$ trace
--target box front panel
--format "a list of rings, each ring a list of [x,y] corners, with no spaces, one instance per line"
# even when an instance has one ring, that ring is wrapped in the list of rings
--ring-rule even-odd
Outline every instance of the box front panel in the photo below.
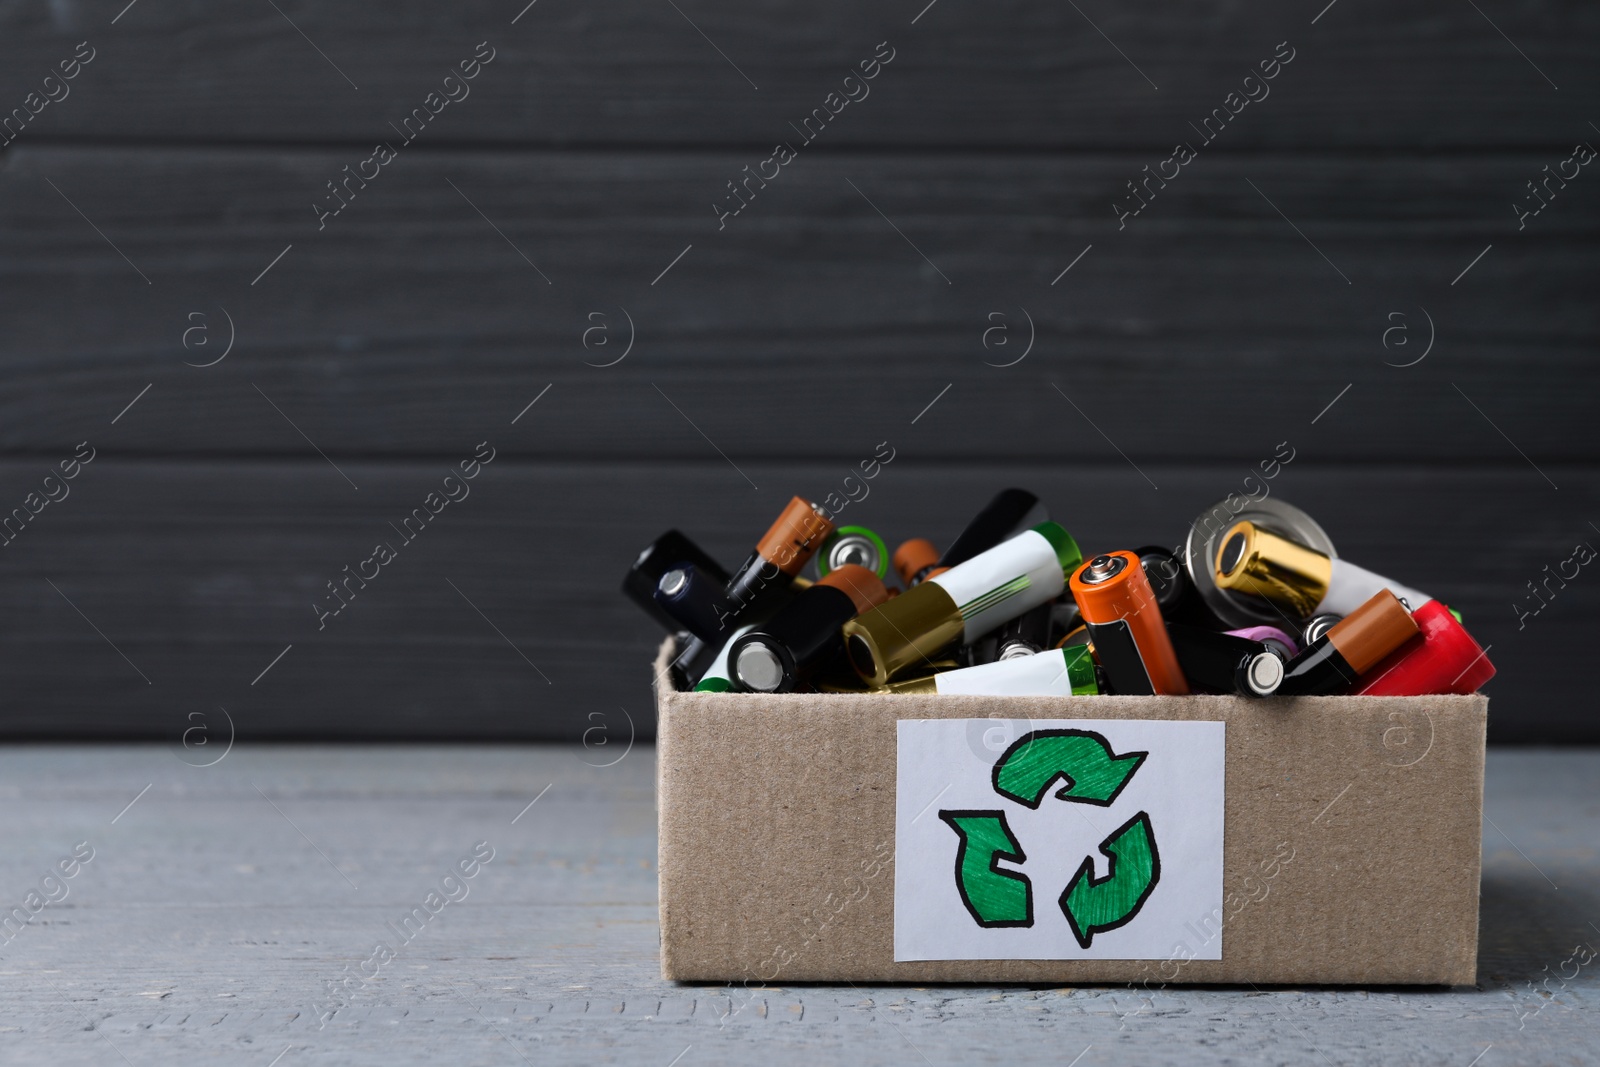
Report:
[[[1244,699],[1220,697],[987,698],[946,696],[766,696],[663,693],[659,702],[662,970],[670,978],[758,984],[798,981],[892,981],[1470,983],[1475,979],[1485,697]],[[1099,720],[1116,756],[1132,741],[1110,731],[1141,719],[1224,726],[1225,738],[1220,922],[1212,898],[1195,904],[1192,935],[1148,958],[1096,958],[1088,951],[1034,959],[896,959],[897,822],[903,817],[898,785],[902,720],[962,720],[960,741],[976,763],[992,763],[1019,737],[1015,723]],[[1064,801],[1047,793],[1038,812],[999,796],[969,810],[936,795],[942,782],[912,800],[930,829],[929,893],[947,893],[954,880],[956,831],[939,811],[1003,810],[1028,859],[997,865],[1030,876],[1034,914],[1072,928],[1060,906],[1061,892],[1086,857],[1097,880],[1109,873],[1110,859],[1098,846],[1138,812],[1121,807],[1149,770],[1140,768],[1108,807]],[[1086,812],[1088,825],[1044,861],[1059,818]],[[1166,879],[1170,816],[1144,805]],[[1122,928],[1092,935],[1091,946],[1111,946],[1146,918],[1142,912]],[[1050,822],[1024,832],[1020,812]],[[1221,946],[1221,958],[1204,958],[1207,944]],[[977,927],[964,905],[954,919]],[[956,955],[942,942],[926,955]],[[973,738],[971,720],[990,720]],[[1115,899],[1092,914],[1107,917]]]

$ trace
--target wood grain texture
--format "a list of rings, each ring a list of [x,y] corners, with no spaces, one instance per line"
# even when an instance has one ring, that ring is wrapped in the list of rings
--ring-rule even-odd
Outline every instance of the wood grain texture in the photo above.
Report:
[[[1566,0],[1517,7],[1246,3],[1219,9],[937,2],[885,5],[563,0],[328,5],[58,1],[0,7],[0,206],[0,483],[12,508],[81,440],[103,457],[7,549],[0,583],[13,597],[0,734],[179,738],[192,711],[232,708],[243,737],[580,737],[601,709],[618,731],[648,703],[644,666],[660,635],[612,590],[636,547],[674,522],[734,562],[790,490],[823,496],[884,440],[904,455],[861,510],[891,533],[949,533],[997,485],[1018,480],[1093,515],[1071,527],[1122,544],[1174,529],[1287,439],[1301,450],[1294,495],[1337,528],[1349,555],[1452,598],[1501,663],[1493,737],[1600,739],[1578,670],[1594,643],[1595,596],[1580,577],[1522,630],[1511,604],[1599,518],[1592,420],[1600,202],[1581,176],[1521,228],[1512,205],[1592,131],[1600,11]],[[499,466],[322,633],[309,603],[483,439],[500,448]],[[1295,58],[1134,217],[1128,186],[1185,140],[1282,41]],[[397,127],[484,40],[494,60],[408,144]],[[814,139],[795,129],[884,40],[895,57]],[[313,209],[382,139],[402,147],[335,216]],[[736,216],[728,189],[782,140],[806,143]],[[84,41],[96,51],[64,97],[29,115],[46,77]]]
[[[360,141],[383,135],[483,39],[498,53],[465,100],[442,113],[433,141],[560,144],[769,144],[812,109],[885,39],[896,52],[865,100],[844,110],[828,138],[838,145],[928,144],[1017,148],[1164,145],[1208,113],[1285,40],[1296,53],[1260,106],[1247,109],[1231,142],[1234,148],[1554,146],[1582,136],[1583,113],[1564,102],[1592,98],[1598,83],[1590,55],[1600,22],[1591,6],[1564,0],[1490,10],[1409,2],[1377,7],[1269,4],[1261,0],[1215,8],[1158,4],[1038,5],[1015,0],[978,7],[910,1],[879,5],[704,2],[672,5],[630,0],[599,9],[571,0],[541,0],[512,24],[526,2],[429,4],[264,5],[226,0],[210,4],[140,4],[110,25],[115,12],[73,2],[9,7],[0,21],[0,88],[17,101],[84,37],[100,50],[67,99],[43,112],[28,136],[207,141]]]
[[[80,840],[96,849],[62,903],[49,907],[8,945],[0,982],[8,1008],[0,1049],[6,1062],[81,1065],[214,1062],[301,1064],[638,1064],[857,1063],[981,1063],[1003,1034],[1008,1062],[1020,1065],[1131,1062],[1167,1065],[1434,1062],[1466,1065],[1492,1045],[1482,1063],[1597,1063],[1592,966],[1557,979],[1577,943],[1593,944],[1600,827],[1588,796],[1599,766],[1593,752],[1490,751],[1486,780],[1479,986],[1453,990],[1099,987],[810,985],[712,986],[666,983],[659,976],[652,754],[643,745],[611,769],[585,767],[582,747],[241,747],[211,769],[186,768],[160,746],[11,747],[0,751],[9,817],[0,823],[0,878],[11,906]],[[351,970],[479,839],[496,849],[462,901],[449,905],[321,1030],[308,1015],[327,984]]]
[[[394,528],[441,483],[446,465],[336,460],[359,491],[323,460],[242,462],[119,460],[110,437],[62,502],[48,505],[3,551],[4,712],[0,728],[8,737],[146,737],[177,743],[196,722],[224,737],[225,709],[240,737],[581,738],[619,743],[652,733],[649,664],[662,635],[616,588],[640,546],[673,525],[734,566],[792,493],[823,496],[848,473],[842,466],[784,465],[732,456],[757,489],[724,460],[654,464],[533,464],[501,456],[408,545]],[[1501,672],[1488,686],[1492,740],[1585,740],[1595,733],[1584,663],[1599,638],[1600,586],[1581,573],[1534,615],[1517,616],[1537,605],[1525,584],[1546,579],[1582,540],[1597,540],[1586,516],[1600,514],[1600,473],[1589,467],[1550,467],[1558,492],[1529,467],[1331,466],[1315,463],[1320,438],[1336,431],[1332,415],[1291,435],[1298,455],[1269,488],[1321,518],[1343,557],[1429,592],[1461,611]],[[945,544],[996,489],[1013,483],[1037,491],[1088,551],[1179,541],[1194,516],[1244,483],[1245,466],[1012,463],[955,467],[919,459],[920,447],[958,407],[884,427],[898,454],[840,518],[876,528],[892,543],[917,535]],[[396,546],[397,558],[320,630],[314,603],[335,607],[326,584],[361,566],[379,541]],[[46,471],[42,462],[8,461],[0,465],[2,499],[19,505]],[[497,442],[532,430],[503,414],[478,432]]]
[[[402,155],[319,233],[311,201],[356,155],[333,151],[19,149],[0,173],[0,223],[11,235],[0,258],[11,350],[0,394],[0,448],[33,451],[71,443],[155,383],[125,426],[125,448],[160,454],[282,454],[303,444],[285,415],[330,454],[443,455],[483,420],[518,410],[554,382],[534,433],[506,446],[523,455],[575,460],[702,456],[706,436],[731,455],[852,460],[876,441],[874,424],[911,419],[947,385],[964,418],[944,421],[927,457],[1077,460],[1255,459],[1264,426],[1308,422],[1348,385],[1361,423],[1325,441],[1321,459],[1544,460],[1600,459],[1589,425],[1600,325],[1587,285],[1600,266],[1600,201],[1575,186],[1519,233],[1509,203],[1544,157],[1357,159],[1336,156],[1200,157],[1120,233],[1109,204],[1149,156],[1000,159],[978,155],[802,157],[720,232],[710,203],[750,156],[475,152]]]

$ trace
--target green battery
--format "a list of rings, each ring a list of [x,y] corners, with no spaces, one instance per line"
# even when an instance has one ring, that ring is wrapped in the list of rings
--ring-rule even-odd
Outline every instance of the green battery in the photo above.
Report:
[[[819,577],[826,577],[829,572],[847,564],[856,564],[872,571],[881,579],[887,575],[890,561],[890,554],[884,541],[876,532],[864,526],[851,525],[840,527],[823,540],[816,556]]]
[[[891,682],[886,689],[895,693],[1003,696],[1082,696],[1099,694],[1092,657],[1086,646],[1072,645],[1039,653],[931,675],[902,682]]]

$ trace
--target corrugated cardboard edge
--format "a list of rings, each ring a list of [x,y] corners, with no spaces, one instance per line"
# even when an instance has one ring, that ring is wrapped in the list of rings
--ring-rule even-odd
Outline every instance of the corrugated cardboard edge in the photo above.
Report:
[[[666,681],[670,642],[657,657],[659,870],[662,971],[664,979],[764,983],[802,981],[925,982],[1471,984],[1476,980],[1486,697],[1330,697],[1259,701],[1230,697],[999,698],[936,696],[694,694],[674,691]],[[893,860],[897,718],[989,717],[1219,719],[1228,722],[1222,961],[893,961]]]

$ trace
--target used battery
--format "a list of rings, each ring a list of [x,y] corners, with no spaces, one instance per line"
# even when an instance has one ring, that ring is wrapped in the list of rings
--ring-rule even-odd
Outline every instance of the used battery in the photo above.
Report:
[[[1070,580],[1070,588],[1112,691],[1120,695],[1185,695],[1190,691],[1175,653],[1155,597],[1138,557],[1128,550],[1099,555],[1075,571]]]
[[[738,639],[754,627],[747,625],[737,629],[727,641],[722,643],[701,676],[693,687],[695,692],[729,692],[735,688],[729,672],[730,653]]]
[[[792,692],[818,671],[843,659],[844,645],[840,627],[848,620],[889,600],[886,589],[878,575],[862,565],[846,564],[832,570],[773,615],[771,619],[743,634],[733,645],[729,658],[730,675],[738,688],[758,692]]]
[[[1092,657],[1084,645],[1073,646],[903,681],[888,683],[887,690],[894,693],[1012,696],[1057,696],[1094,695],[1099,693]]]
[[[1167,628],[1180,668],[1191,688],[1206,692],[1260,697],[1273,695],[1285,678],[1284,656],[1262,641],[1178,623],[1168,623]]]
[[[1302,629],[1302,640],[1305,645],[1313,643],[1341,620],[1344,616],[1331,613],[1320,613],[1307,620]]]
[[[1183,565],[1172,552],[1159,546],[1147,546],[1135,550],[1164,618],[1171,620],[1179,617],[1181,609],[1194,597],[1193,589]]]
[[[993,637],[996,643],[995,660],[1000,661],[1036,655],[1048,648],[1055,602],[1051,601],[1040,605],[1007,622],[994,632]]]
[[[666,629],[675,629],[679,624],[657,604],[654,594],[661,577],[668,571],[686,564],[705,574],[718,586],[725,586],[730,578],[727,571],[688,537],[675,528],[664,533],[644,549],[629,568],[621,588],[625,595],[654,618]]]
[[[1034,655],[1049,648],[1053,612],[1058,602],[1052,601],[1038,606],[1009,621],[994,631],[961,648],[958,653],[958,659],[964,668],[1001,660]]]
[[[1214,574],[1221,536],[1245,519],[1330,557],[1338,555],[1332,541],[1315,519],[1302,510],[1276,497],[1244,498],[1234,494],[1208,508],[1190,522],[1183,553],[1184,568],[1198,596],[1199,603],[1191,616],[1175,620],[1227,629],[1258,625],[1282,625],[1285,613],[1277,604],[1261,597],[1219,588]]]
[[[725,627],[730,621],[746,622],[756,617],[756,613],[782,599],[795,577],[816,552],[823,540],[834,530],[834,526],[819,507],[795,496],[758,543],[754,551],[728,583],[721,615]]]
[[[668,676],[673,688],[679,690],[688,690],[694,687],[715,655],[717,649],[685,630],[674,632],[674,654],[668,665]]]
[[[939,564],[939,552],[932,542],[921,538],[913,538],[902,543],[895,549],[892,560],[894,568],[903,585],[908,589],[926,579]]]
[[[684,564],[666,572],[661,577],[655,591],[655,604],[677,624],[708,643],[720,645],[727,630],[723,617],[727,608],[724,586],[701,572],[693,564]]]
[[[1033,493],[1017,488],[1009,488],[1001,491],[971,520],[939,560],[939,566],[950,568],[967,561],[1026,530],[1035,528],[1049,518],[1043,503]]]
[[[1420,628],[1422,638],[1395,651],[1368,672],[1368,679],[1355,691],[1359,695],[1384,696],[1414,696],[1440,694],[1471,694],[1492,678],[1496,671],[1483,650],[1444,604],[1434,601],[1413,612],[1412,616]]]
[[[1335,694],[1356,685],[1360,677],[1419,633],[1419,625],[1392,591],[1383,588],[1312,643],[1286,665],[1286,676],[1279,690],[1280,695],[1310,696]]]
[[[1299,647],[1295,638],[1285,631],[1276,627],[1268,626],[1257,626],[1225,631],[1229,635],[1263,643],[1270,649],[1279,653],[1285,661],[1298,654]]]
[[[843,624],[848,657],[860,676],[874,686],[884,686],[890,679],[946,651],[957,642],[970,643],[1018,615],[1058,597],[1067,577],[1082,559],[1075,540],[1060,525],[1046,521],[919,584],[894,599]]]
[[[834,570],[848,564],[864,567],[881,579],[887,575],[890,561],[888,550],[882,538],[874,531],[864,526],[852,525],[840,527],[823,540],[816,556],[819,577],[824,577]]]
[[[1322,553],[1246,521],[1238,522],[1221,537],[1215,561],[1215,581],[1221,589],[1256,595],[1268,599],[1302,619],[1322,613],[1347,615],[1382,589],[1390,589],[1413,612],[1433,598],[1340,559]]]

